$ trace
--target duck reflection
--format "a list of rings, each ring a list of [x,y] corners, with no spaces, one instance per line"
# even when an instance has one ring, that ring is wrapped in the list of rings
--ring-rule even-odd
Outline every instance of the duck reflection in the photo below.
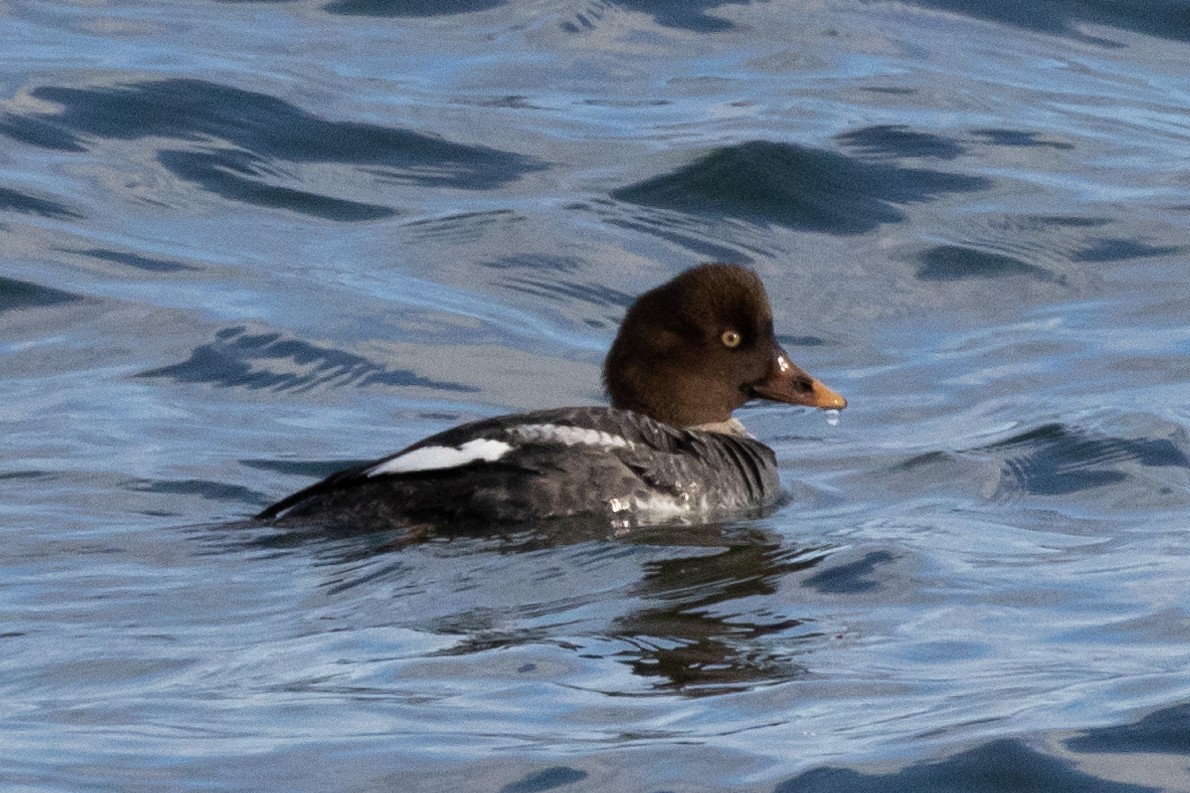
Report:
[[[321,599],[338,613],[351,609],[353,623],[392,625],[456,639],[449,646],[432,651],[433,656],[463,656],[536,644],[563,648],[585,659],[607,659],[622,664],[646,681],[646,692],[676,692],[690,696],[720,694],[797,678],[809,671],[798,659],[820,644],[823,635],[812,618],[792,612],[783,591],[803,591],[835,548],[828,546],[792,547],[781,535],[753,521],[741,524],[617,528],[589,523],[557,524],[500,535],[437,534],[431,537],[396,531],[329,537],[324,533],[239,528],[239,541],[224,533],[220,550],[249,547],[265,554],[303,553],[321,574]],[[370,616],[378,601],[388,605]]]
[[[721,546],[709,555],[684,554],[647,564],[636,592],[645,606],[613,620],[610,631],[636,648],[622,659],[639,675],[655,679],[654,688],[696,695],[715,694],[798,677],[808,670],[795,660],[799,644],[819,636],[811,620],[782,613],[777,596],[782,580],[817,566],[825,557],[824,548],[789,548],[762,532],[750,532],[744,536],[719,533]]]

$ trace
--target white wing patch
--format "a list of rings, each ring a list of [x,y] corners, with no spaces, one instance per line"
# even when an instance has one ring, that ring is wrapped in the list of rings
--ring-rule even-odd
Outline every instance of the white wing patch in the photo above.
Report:
[[[567,446],[584,445],[605,448],[631,448],[634,444],[624,437],[603,431],[587,428],[550,424],[523,424],[510,428],[510,432],[519,438],[529,442],[557,443]]]
[[[478,461],[492,462],[499,459],[512,449],[511,445],[502,441],[481,438],[466,442],[457,447],[433,446],[423,447],[398,456],[376,466],[365,472],[368,477],[389,474],[395,474],[447,469],[461,466]]]
[[[499,459],[512,450],[517,441],[535,443],[554,443],[566,446],[592,446],[605,449],[632,448],[634,444],[622,436],[594,429],[553,424],[522,424],[507,428],[512,443],[499,440],[478,438],[468,441],[457,447],[427,446],[405,453],[373,467],[364,473],[368,477],[445,469],[458,467],[477,461],[492,462]]]

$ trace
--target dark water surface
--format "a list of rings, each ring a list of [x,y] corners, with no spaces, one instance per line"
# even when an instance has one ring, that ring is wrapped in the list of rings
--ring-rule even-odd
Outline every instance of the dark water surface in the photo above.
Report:
[[[660,791],[1190,791],[1190,3],[1092,0],[839,2],[389,0],[12,2],[0,10],[0,787],[11,790]],[[839,427],[793,408],[752,406],[741,417],[778,452],[792,501],[765,519],[630,532],[541,530],[435,541],[396,551],[391,536],[325,537],[280,534],[242,523],[265,504],[345,464],[383,454],[462,420],[522,409],[599,402],[599,361],[631,296],[709,258],[749,263],[768,282],[782,339],[798,361],[852,400]]]

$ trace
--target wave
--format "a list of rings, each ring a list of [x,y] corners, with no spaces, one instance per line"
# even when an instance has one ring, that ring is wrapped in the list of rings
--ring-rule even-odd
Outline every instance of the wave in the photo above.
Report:
[[[0,277],[0,313],[9,311],[50,306],[83,300],[80,296],[67,292],[24,281]]]
[[[840,235],[860,234],[906,218],[897,204],[929,201],[945,193],[978,191],[989,188],[992,182],[985,178],[862,160],[826,150],[766,141],[754,141],[720,149],[672,173],[658,176],[613,192],[613,198],[630,203],[683,211],[698,215],[714,215]]]
[[[182,383],[195,383],[226,387],[302,392],[324,387],[414,386],[446,391],[473,393],[479,389],[462,384],[425,378],[408,369],[394,369],[357,354],[284,337],[278,332],[251,333],[246,327],[238,326],[219,331],[213,342],[196,347],[186,361],[142,372],[137,376],[143,378],[160,378]]]
[[[988,499],[1008,499],[1022,496],[1037,497],[1119,496],[1135,508],[1153,502],[1165,504],[1190,500],[1190,436],[1182,427],[1149,415],[1137,414],[1117,419],[1117,433],[1062,422],[1053,422],[1038,426],[997,442],[958,451],[931,451],[894,464],[888,471],[897,490],[903,490],[907,475],[914,489],[965,482],[977,485],[981,496]]]
[[[94,88],[43,86],[31,91],[32,98],[60,106],[56,111],[23,114],[9,112],[0,117],[0,134],[45,149],[75,152],[92,149],[95,140],[151,140],[158,162],[174,176],[224,198],[267,207],[281,208],[338,221],[370,220],[397,214],[391,207],[320,194],[279,182],[299,183],[300,174],[290,172],[295,164],[325,164],[351,167],[387,182],[486,191],[547,167],[534,158],[492,148],[459,144],[410,130],[365,123],[324,119],[270,95],[196,79],[170,79]],[[26,211],[62,214],[70,210],[6,191],[0,193],[0,208],[5,200]]]
[[[38,198],[16,190],[0,187],[0,211],[11,211],[26,214],[31,214],[53,219],[78,219],[83,216],[62,204],[48,199]]]
[[[1190,7],[1182,0],[1154,0],[1144,3],[1124,3],[1112,0],[1002,0],[996,3],[985,0],[907,0],[914,5],[928,7],[1025,29],[1069,37],[1106,46],[1120,46],[1115,42],[1083,33],[1077,27],[1082,24],[1102,25],[1168,39],[1183,41],[1190,40]]]

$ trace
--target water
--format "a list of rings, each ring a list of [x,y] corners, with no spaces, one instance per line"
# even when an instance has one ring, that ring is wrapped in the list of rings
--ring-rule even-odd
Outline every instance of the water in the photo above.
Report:
[[[10,2],[0,12],[0,637],[0,781],[10,790],[841,791],[1190,790],[1190,508],[1189,79],[1190,5],[1100,2],[551,2],[350,0],[129,2]],[[767,281],[782,343],[796,361],[850,400],[838,427],[793,408],[752,405],[740,417],[778,452],[791,501],[773,515],[721,525],[622,532],[516,532],[394,548],[394,536],[296,537],[245,524],[245,516],[335,468],[384,454],[460,421],[517,410],[600,401],[599,362],[632,296],[707,258],[747,262]]]

